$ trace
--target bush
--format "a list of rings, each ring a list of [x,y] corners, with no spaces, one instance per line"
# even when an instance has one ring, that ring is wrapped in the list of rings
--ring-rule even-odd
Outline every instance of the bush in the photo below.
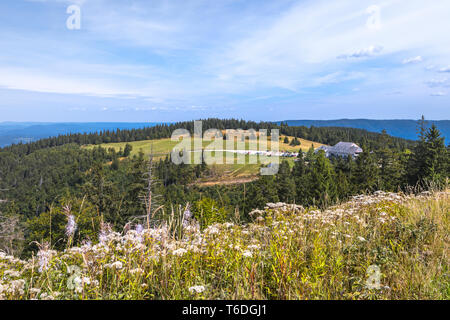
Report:
[[[227,213],[225,208],[218,206],[217,202],[210,198],[204,198],[200,200],[195,202],[194,203],[191,209],[195,219],[199,222],[202,229],[207,227],[215,223],[222,223],[226,221]]]

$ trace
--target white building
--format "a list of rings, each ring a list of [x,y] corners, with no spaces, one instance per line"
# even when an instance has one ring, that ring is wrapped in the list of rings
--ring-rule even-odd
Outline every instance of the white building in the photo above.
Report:
[[[351,156],[354,158],[358,156],[363,151],[359,146],[354,143],[350,142],[340,142],[333,146],[322,146],[316,149],[315,152],[319,152],[317,151],[322,150],[325,152],[326,157],[334,156],[345,157]]]

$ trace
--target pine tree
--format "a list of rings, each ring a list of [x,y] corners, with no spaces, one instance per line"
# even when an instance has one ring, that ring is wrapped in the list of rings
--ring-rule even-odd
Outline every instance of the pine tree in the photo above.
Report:
[[[378,179],[378,165],[374,153],[368,151],[366,146],[363,146],[363,152],[359,154],[356,163],[354,171],[352,175],[352,182],[354,187],[354,191],[357,193],[368,191],[374,191],[377,187],[379,182]]]
[[[379,173],[380,177],[379,185],[381,189],[389,191],[397,191],[398,187],[402,182],[402,178],[404,174],[401,162],[400,164],[399,154],[397,154],[389,146],[391,142],[391,137],[387,136],[386,130],[382,130],[382,135],[380,139],[381,144],[381,148],[378,153],[379,161],[380,165],[380,169]]]
[[[310,163],[311,168],[309,176],[309,182],[307,187],[310,195],[309,202],[317,204],[320,206],[326,206],[332,203],[336,200],[337,196],[337,190],[336,188],[334,171],[330,163],[329,159],[327,159],[323,151],[319,151],[315,156],[311,164]]]
[[[418,127],[417,131],[418,135],[418,141],[414,149],[408,162],[408,181],[410,185],[414,185],[423,181],[424,177],[424,173],[426,169],[425,157],[426,153],[426,124],[424,116],[422,116],[421,120],[418,121]]]
[[[302,151],[300,150],[292,171],[292,176],[293,174],[296,190],[296,203],[301,204],[305,204],[307,197],[306,187],[307,183],[307,168],[305,162],[304,156]]]
[[[420,179],[426,180],[425,179],[439,183],[443,183],[449,175],[448,168],[449,159],[449,155],[444,143],[444,138],[442,137],[440,132],[434,124],[428,130],[425,135],[425,154],[424,159],[425,167]]]
[[[293,178],[291,174],[291,170],[288,162],[285,159],[280,165],[276,180],[277,185],[278,195],[280,201],[288,203],[293,203],[295,199],[295,183]]]
[[[131,145],[127,143],[125,146],[123,153],[124,158],[125,157],[128,157],[131,153],[132,149],[132,146]]]

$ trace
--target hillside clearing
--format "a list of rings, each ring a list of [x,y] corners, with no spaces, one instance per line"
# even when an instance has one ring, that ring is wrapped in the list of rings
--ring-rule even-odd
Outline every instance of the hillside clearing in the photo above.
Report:
[[[215,164],[211,165],[211,176],[198,181],[198,185],[232,184],[241,183],[241,181],[253,181],[258,174],[262,163],[267,164],[274,160],[269,157],[259,157],[255,155],[245,155],[245,163],[238,163],[238,156],[234,153],[223,151],[224,159],[228,156],[234,159],[234,163]],[[118,143],[99,144],[99,146],[107,149],[112,148],[117,152],[124,150],[127,143],[133,147],[130,156],[137,156],[141,151],[147,156],[153,153],[156,160],[162,159],[169,155],[172,150],[179,142],[168,139],[148,140]],[[323,145],[319,143],[303,139],[298,138],[301,144],[298,146],[292,146],[283,142],[286,136],[282,135],[279,142],[279,150],[289,152],[297,152],[301,150],[305,153],[311,146],[317,148]],[[202,140],[202,146],[205,150],[212,149],[207,147],[213,142]],[[285,158],[292,166],[294,162],[292,158]],[[195,142],[192,137],[191,142],[192,150],[195,150],[194,146]],[[245,141],[245,150],[249,150],[249,142]],[[270,151],[271,143],[269,139],[266,149]],[[224,151],[228,148],[225,140],[223,145]],[[90,149],[94,147],[92,144],[84,147]],[[287,136],[290,142],[295,137]],[[258,149],[263,145],[258,144]],[[238,147],[237,142],[234,147]],[[212,152],[212,157],[216,154]]]

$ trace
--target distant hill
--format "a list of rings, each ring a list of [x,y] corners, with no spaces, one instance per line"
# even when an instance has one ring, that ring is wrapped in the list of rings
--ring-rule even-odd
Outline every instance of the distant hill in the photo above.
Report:
[[[134,129],[154,126],[161,123],[132,123],[110,122],[99,122],[77,123],[58,123],[12,122],[0,122],[0,148],[11,144],[23,142],[32,142],[41,139],[71,133],[92,133],[105,130],[128,129]]]
[[[97,122],[75,123],[50,123],[28,122],[0,122],[0,147],[22,142],[31,142],[50,137],[72,133],[93,133],[106,130],[127,129],[137,129],[147,127],[152,127],[162,122],[131,123],[115,122]],[[417,140],[417,121],[413,120],[379,120],[357,119],[341,119],[339,120],[290,120],[275,122],[278,123],[286,123],[290,126],[341,127],[347,127],[363,129],[373,132],[380,132],[384,129],[392,136],[413,140]],[[435,123],[446,139],[447,144],[450,140],[450,120],[443,120],[439,121],[429,120],[428,125]]]
[[[341,119],[337,120],[286,120],[277,122],[279,125],[282,121],[290,126],[304,126],[311,127],[309,126],[324,127],[347,127],[363,129],[374,132],[381,132],[384,128],[390,135],[407,139],[416,140],[417,138],[417,120],[380,120],[358,119]],[[450,120],[428,120],[427,123],[429,127],[433,122],[441,132],[443,136],[447,138],[446,140],[447,144],[450,140]]]

